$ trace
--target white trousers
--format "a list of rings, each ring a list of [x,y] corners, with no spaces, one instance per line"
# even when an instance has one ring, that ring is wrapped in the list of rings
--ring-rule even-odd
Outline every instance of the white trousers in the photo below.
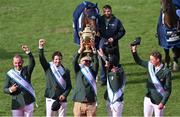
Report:
[[[59,110],[57,111],[52,111],[51,108],[52,105],[55,100],[54,100],[50,98],[46,98],[46,117],[50,117],[54,116],[65,117],[66,116],[67,102],[62,102],[60,103],[61,105]]]
[[[153,116],[153,112],[154,112],[154,116],[157,117],[162,117],[163,115],[164,109],[159,109],[159,106],[155,104],[152,103],[150,99],[151,98],[145,97],[144,98],[144,117],[152,117]]]
[[[12,110],[12,116],[15,117],[32,117],[33,115],[34,107],[34,103],[30,103],[32,104],[26,105],[23,107],[17,110]]]
[[[106,105],[108,114],[109,117],[122,117],[122,113],[124,104],[123,102],[115,102],[114,104],[110,104],[110,102],[108,101],[106,101]]]

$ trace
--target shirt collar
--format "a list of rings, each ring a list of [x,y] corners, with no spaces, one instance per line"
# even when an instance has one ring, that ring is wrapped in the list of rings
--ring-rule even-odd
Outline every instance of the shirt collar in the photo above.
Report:
[[[156,74],[163,66],[162,62],[160,65],[161,66],[155,67]]]
[[[15,67],[14,70],[20,74],[22,70],[17,70]]]

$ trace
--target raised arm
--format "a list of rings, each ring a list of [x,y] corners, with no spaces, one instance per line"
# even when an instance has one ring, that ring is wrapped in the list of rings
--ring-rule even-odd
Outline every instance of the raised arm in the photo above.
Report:
[[[137,48],[136,50],[137,46],[131,46],[131,51],[134,59],[136,63],[142,66],[147,68],[148,66],[148,62],[143,60],[139,57],[137,53]]]
[[[40,39],[39,42],[39,59],[42,66],[45,71],[49,68],[49,64],[46,59],[44,55],[44,50],[45,40],[44,39]]]
[[[30,77],[35,66],[35,60],[30,50],[27,45],[22,45],[22,50],[28,55],[29,59],[29,63],[27,67],[27,71]]]
[[[93,56],[92,57],[93,61],[92,59],[93,63],[92,68],[94,71],[98,71],[99,65],[98,67],[98,62],[97,53],[95,47],[95,41],[93,40],[91,40],[91,48],[93,51]]]
[[[74,55],[73,60],[73,65],[75,73],[79,72],[80,68],[78,61],[78,60],[84,49],[84,43],[81,39],[80,43],[80,47],[77,53]]]
[[[108,59],[107,56],[106,57],[102,49],[100,48],[101,49],[97,50],[98,55],[102,58],[105,63],[105,67],[108,67],[109,65]]]

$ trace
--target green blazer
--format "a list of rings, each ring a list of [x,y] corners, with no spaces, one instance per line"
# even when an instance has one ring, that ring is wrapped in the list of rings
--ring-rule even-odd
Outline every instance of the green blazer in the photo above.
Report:
[[[158,105],[159,103],[163,103],[165,105],[168,100],[171,93],[172,85],[171,78],[172,80],[171,76],[171,72],[164,64],[163,66],[156,74],[156,76],[159,80],[165,91],[165,95],[163,96],[160,95],[157,91],[154,85],[153,84],[149,74],[149,71],[148,73],[147,86],[146,84],[147,90],[146,96],[150,98],[152,102],[153,103]],[[148,61],[145,61],[141,60],[137,53],[133,53],[133,56],[136,63],[146,68],[148,68]]]
[[[39,59],[41,64],[43,68],[45,73],[46,87],[44,96],[48,98],[55,99],[56,101],[57,97],[58,99],[60,95],[64,95],[66,98],[64,101],[67,101],[67,98],[67,97],[70,92],[72,88],[70,77],[70,71],[67,69],[66,69],[62,66],[64,68],[65,72],[66,73],[62,75],[62,76],[66,82],[66,88],[65,90],[56,82],[55,77],[52,71],[51,70],[49,62],[48,63],[44,55],[44,51],[43,49],[39,49]]]
[[[125,85],[125,76],[124,71],[121,65],[118,65],[119,69],[120,70],[116,72],[108,71],[107,76],[110,86],[113,92],[117,92],[119,89],[120,88],[124,87],[122,86]],[[109,100],[107,89],[106,90],[104,95],[104,99],[106,100]],[[121,102],[122,100],[123,102],[123,93],[122,96],[117,99],[117,101]]]
[[[4,93],[8,94],[12,96],[12,110],[16,110],[26,105],[28,105],[34,102],[35,101],[34,97],[25,90],[20,86],[18,86],[17,91],[16,91],[12,93],[10,93],[9,88],[10,87],[14,84],[16,83],[17,84],[11,77],[6,74],[6,78],[4,86]],[[29,60],[29,65],[22,67],[22,69],[20,73],[27,82],[31,84],[31,75],[33,70],[35,66],[35,61],[33,56],[31,52],[28,54]]]
[[[83,74],[82,75],[81,69],[79,65],[78,60],[80,56],[80,54],[78,53],[74,56],[73,61],[73,65],[76,76],[76,83],[73,93],[73,101],[76,102],[82,102],[86,100],[86,98],[88,102],[95,102],[96,100],[96,94],[95,94],[93,89],[91,85],[88,82]],[[92,57],[92,65],[88,68],[92,71],[91,72],[95,79],[98,72],[98,63],[97,56],[95,53]]]

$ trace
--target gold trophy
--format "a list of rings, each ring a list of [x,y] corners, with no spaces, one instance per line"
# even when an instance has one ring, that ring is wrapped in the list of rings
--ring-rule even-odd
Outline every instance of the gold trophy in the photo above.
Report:
[[[84,40],[82,41],[86,43],[84,44],[85,50],[84,49],[83,53],[92,53],[91,44],[91,40],[94,40],[95,42],[95,31],[93,31],[91,30],[89,25],[86,25],[85,29],[84,30],[79,32],[80,38],[82,40]]]

